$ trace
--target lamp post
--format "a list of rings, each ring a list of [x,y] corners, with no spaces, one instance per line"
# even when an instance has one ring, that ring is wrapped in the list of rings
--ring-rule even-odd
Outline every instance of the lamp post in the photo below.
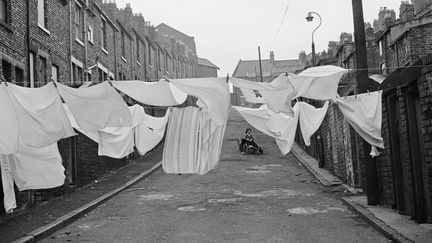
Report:
[[[306,18],[306,19],[308,22],[312,22],[313,21],[313,17],[312,14],[314,14],[318,16],[320,21],[318,26],[313,30],[312,35],[312,66],[315,66],[316,56],[315,49],[314,38],[314,34],[316,30],[320,27],[322,23],[322,19],[320,15],[318,13],[314,12],[309,12]]]

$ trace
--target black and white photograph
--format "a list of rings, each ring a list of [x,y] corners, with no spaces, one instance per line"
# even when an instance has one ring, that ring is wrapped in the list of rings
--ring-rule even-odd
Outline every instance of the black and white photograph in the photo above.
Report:
[[[122,242],[237,243],[349,243],[432,242],[432,0],[57,0],[0,0],[0,243]]]

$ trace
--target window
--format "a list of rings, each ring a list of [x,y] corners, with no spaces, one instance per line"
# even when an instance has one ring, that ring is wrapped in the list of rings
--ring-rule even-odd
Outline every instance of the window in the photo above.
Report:
[[[8,62],[4,60],[2,60],[2,66],[3,74],[2,74],[5,79],[7,82],[11,82],[12,80],[12,65]]]
[[[30,52],[29,57],[29,70],[30,82],[30,86],[31,88],[35,87],[35,54],[32,52]]]
[[[385,72],[387,72],[386,67],[386,63],[384,62],[380,64],[380,68],[381,74],[382,75],[388,74]]]
[[[159,70],[162,70],[161,59],[162,61],[162,53],[160,49],[158,49],[158,66]]]
[[[46,28],[46,7],[45,0],[38,0],[38,25],[41,27]]]
[[[46,68],[46,59],[44,57],[40,57],[39,60],[39,77],[40,79],[38,83],[37,81],[36,87],[40,87],[46,84],[47,83]]]
[[[384,52],[383,47],[383,43],[381,39],[379,42],[379,50],[380,56],[382,56]]]
[[[88,26],[88,37],[87,37],[89,42],[93,44],[93,40],[94,42],[93,37],[93,28],[90,26]]]
[[[19,68],[20,67],[15,67],[15,83],[20,86],[25,86],[24,79],[24,73],[23,69]]]
[[[51,74],[52,80],[56,82],[58,82],[58,67],[56,65],[52,65]]]
[[[125,52],[126,54],[125,47],[125,34],[123,30],[121,32],[121,53],[122,57],[125,57]]]
[[[75,35],[76,39],[82,42],[83,38],[83,34],[81,29],[83,25],[82,22],[83,21],[82,16],[82,10],[81,6],[77,3],[76,3],[74,20],[75,28]]]
[[[409,52],[409,49],[407,43],[405,43],[404,46],[405,56],[408,56]]]
[[[106,81],[108,78],[108,74],[105,72],[100,68],[99,69],[99,81]]]
[[[102,49],[107,50],[107,40],[106,25],[106,21],[103,19],[101,19],[101,41]]]
[[[6,0],[0,0],[0,22],[8,23],[8,1]]]
[[[81,84],[83,81],[83,69],[79,66],[74,63],[72,64],[73,72],[73,80],[74,84]]]
[[[139,62],[140,62],[140,46],[138,36],[136,38],[136,61]]]

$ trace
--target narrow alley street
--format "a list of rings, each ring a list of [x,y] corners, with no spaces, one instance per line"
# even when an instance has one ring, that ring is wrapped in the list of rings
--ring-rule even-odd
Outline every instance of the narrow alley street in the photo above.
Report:
[[[281,156],[274,140],[254,130],[257,143],[261,144],[265,151],[266,155],[241,155],[238,151],[236,139],[242,136],[248,125],[233,109],[227,125],[220,163],[218,168],[203,176],[166,174],[161,170],[118,195],[74,223],[46,238],[43,242],[389,242],[386,238],[347,209],[338,198],[337,193],[321,185],[301,166],[293,155]]]

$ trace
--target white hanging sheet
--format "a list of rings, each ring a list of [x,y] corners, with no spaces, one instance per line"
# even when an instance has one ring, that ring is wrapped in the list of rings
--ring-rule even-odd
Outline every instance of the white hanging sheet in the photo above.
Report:
[[[285,114],[281,113],[276,113],[269,109],[264,105],[257,109],[233,106],[249,124],[254,127],[258,130],[276,139],[276,142],[282,154],[284,155],[290,152],[291,149],[294,142],[295,135],[298,122],[299,112],[299,107],[296,103],[293,108],[293,116],[289,116]]]
[[[107,127],[97,132],[98,136],[98,156],[107,156],[113,158],[120,159],[125,157],[134,151],[133,146],[134,148],[134,135],[132,127]]]
[[[310,138],[319,128],[324,119],[328,109],[328,101],[326,101],[322,108],[316,108],[308,103],[302,102],[298,102],[299,106],[299,117],[300,129],[302,133],[302,136],[306,146],[310,146]]]
[[[13,106],[15,110],[18,122],[19,132],[22,143],[30,147],[38,148],[47,146],[57,142],[61,139],[76,135],[64,111],[60,97],[53,83],[51,82],[40,88],[29,88],[18,86],[10,83],[7,88],[9,92]]]
[[[337,97],[337,90],[339,82],[343,75],[349,71],[347,70],[336,66],[332,66],[322,66],[310,68],[298,74],[288,74],[288,78],[292,85],[295,87],[296,93],[295,97],[302,97],[319,100],[326,100],[333,99]]]
[[[163,139],[165,132],[166,127],[170,113],[170,109],[168,109],[164,117],[155,117],[145,114],[143,109],[144,118],[135,128],[135,145],[141,156],[145,154],[156,146]]]
[[[210,120],[206,120],[208,121],[204,121],[200,131],[201,136],[200,137],[200,146],[201,150],[199,159],[198,160],[197,173],[201,175],[205,174],[209,171],[216,168],[219,162],[226,125],[226,121],[223,125],[218,125]]]
[[[18,136],[19,132],[17,124],[18,123],[15,111],[13,108],[12,102],[8,92],[5,84],[1,82],[0,87],[0,146],[0,154],[11,154],[16,152],[18,143]]]
[[[129,81],[112,81],[113,86],[120,91],[135,100],[142,103],[147,105],[160,106],[173,106],[181,104],[186,100],[187,96],[185,92],[181,91],[163,79],[158,82]]]
[[[240,88],[241,92],[242,92],[244,97],[247,102],[257,104],[261,104],[265,103],[265,101],[262,96],[262,95],[259,91],[250,89],[242,88]]]
[[[226,78],[197,78],[193,79],[174,79],[169,82],[174,86],[186,93],[197,98],[198,100],[197,105],[202,108],[205,115],[205,120],[210,119],[214,122],[219,126],[224,125],[228,112],[230,108],[230,96],[228,83],[226,82]]]
[[[239,87],[242,91],[245,97],[246,101],[253,103],[265,103],[268,109],[278,113],[281,112],[293,116],[293,112],[291,102],[295,95],[295,91],[293,86],[289,83],[288,76],[284,73],[270,83],[254,82],[246,80],[235,78],[231,78],[230,81],[234,86]],[[261,97],[256,97],[258,93]],[[255,97],[251,96],[255,93]]]
[[[22,144],[19,145],[18,152],[13,156],[14,158],[10,164],[12,169],[14,181],[20,191],[32,189],[45,189],[57,187],[63,185],[65,177],[64,172],[64,168],[62,164],[62,159],[58,150],[57,143],[41,148],[32,148]]]
[[[81,133],[89,138],[93,141],[97,143],[98,143],[98,136],[97,131],[87,132],[80,128],[76,122],[76,121],[67,104],[64,103],[63,106],[69,120],[73,128],[74,128]]]
[[[6,213],[12,213],[15,208],[17,207],[16,205],[16,201],[14,187],[14,183],[13,174],[11,166],[11,164],[14,155],[10,154],[8,155],[0,154],[0,159],[1,175],[3,192],[3,196],[4,206]]]
[[[118,92],[107,82],[104,82],[87,88],[76,89],[57,83],[58,90],[61,96],[69,107],[78,125],[87,132],[100,130],[106,127],[132,127],[132,118],[126,104]]]
[[[163,170],[167,173],[198,173],[198,166],[201,148],[200,141],[203,119],[203,113],[201,109],[194,107],[188,107],[184,108],[170,108],[171,111],[171,115],[168,122],[167,134],[165,140],[162,162]]]
[[[381,133],[382,119],[382,93],[376,90],[375,92],[360,94],[353,96],[343,97],[335,99],[335,101],[338,105],[339,108],[348,122],[359,135],[367,142],[371,145],[380,148],[384,148],[384,145]]]

